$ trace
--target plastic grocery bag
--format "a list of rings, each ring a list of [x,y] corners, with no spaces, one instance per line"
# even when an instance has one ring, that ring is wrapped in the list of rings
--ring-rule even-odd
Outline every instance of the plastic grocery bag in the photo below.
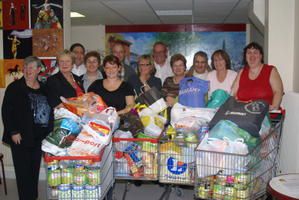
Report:
[[[119,127],[120,119],[115,108],[113,107],[109,107],[107,108],[106,108],[102,111],[98,113],[92,113],[94,114],[89,113],[85,113],[83,117],[82,118],[82,122],[84,123],[88,123],[91,119],[95,119],[100,120],[104,122],[106,123],[104,124],[108,124],[111,130],[111,132],[113,132]]]
[[[97,156],[99,155],[101,150],[105,147],[105,145],[102,140],[101,140],[97,137],[95,132],[91,130],[90,129],[89,127],[85,125],[83,128],[83,130],[81,132],[74,141],[71,146],[71,147],[68,148],[68,154],[72,156]]]
[[[212,128],[221,120],[229,120],[233,122],[239,126],[241,128],[245,130],[253,136],[255,137],[259,137],[259,133],[261,126],[263,120],[269,110],[269,105],[265,101],[259,100],[246,103],[244,102],[237,101],[234,97],[230,97],[219,109],[209,124],[209,127]],[[245,142],[247,143],[246,139]]]
[[[197,148],[199,150],[209,151],[216,152],[225,152],[228,146],[228,141],[217,138],[209,138],[207,134]]]
[[[179,88],[178,102],[183,105],[191,107],[205,107],[205,97],[208,91],[209,85],[209,81],[204,80],[194,77],[186,77],[180,81]]]
[[[226,91],[221,89],[218,89],[214,91],[211,96],[207,104],[207,107],[210,108],[219,108],[230,96]]]
[[[90,92],[81,96],[69,98],[60,97],[61,100],[64,106],[70,111],[80,116],[84,116],[82,115],[87,112],[92,113],[96,113],[100,112],[106,108],[107,108],[107,105],[106,104],[100,96],[92,92]]]
[[[238,127],[238,125],[228,120],[220,120],[209,132],[210,137],[212,138],[216,138],[220,139],[227,138],[232,141],[242,138],[244,141],[248,146],[249,150],[251,150],[255,148],[259,143],[260,142],[260,138],[255,137],[251,136],[248,132]]]
[[[67,118],[71,119],[76,122],[79,123],[81,122],[81,118],[75,114],[64,108],[55,108],[54,111],[54,119],[58,119]]]
[[[162,132],[167,121],[166,118],[163,117],[159,115],[153,115],[151,116],[141,116],[141,121],[144,126],[144,132],[145,134],[155,138],[159,137]]]
[[[230,153],[243,155],[247,155],[249,152],[248,153],[248,148],[246,144],[244,143],[244,139],[240,138],[233,141],[229,140],[228,138],[224,138],[225,141],[227,141],[227,145],[228,144],[225,150],[226,153]]]
[[[175,103],[171,110],[171,123],[174,127],[174,124],[184,118],[189,117],[196,117],[201,119],[207,123],[213,118],[216,112],[216,109],[208,108],[194,108],[185,106],[179,103]]]

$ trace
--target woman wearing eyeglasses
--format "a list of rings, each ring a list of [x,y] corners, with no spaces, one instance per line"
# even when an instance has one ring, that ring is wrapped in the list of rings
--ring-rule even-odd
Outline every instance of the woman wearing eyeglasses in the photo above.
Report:
[[[142,91],[146,91],[153,87],[154,87],[160,91],[162,87],[161,79],[158,78],[154,76],[155,72],[155,69],[153,65],[152,59],[150,55],[143,55],[138,58],[138,69],[137,67],[138,73],[138,79],[132,77],[128,79],[129,84],[133,87],[136,94],[137,95],[139,95]]]

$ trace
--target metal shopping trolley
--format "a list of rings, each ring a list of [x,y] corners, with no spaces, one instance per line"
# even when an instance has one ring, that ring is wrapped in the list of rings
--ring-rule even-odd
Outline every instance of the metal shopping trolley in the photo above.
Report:
[[[159,182],[164,184],[165,190],[163,194],[161,195],[160,200],[165,199],[169,199],[172,191],[174,191],[177,196],[183,196],[183,191],[181,187],[186,187],[193,188],[195,175],[194,171],[195,167],[195,149],[199,142],[193,142],[185,141],[182,137],[182,140],[176,139],[170,140],[160,139],[159,144]]]
[[[105,199],[106,195],[109,190],[113,185],[114,181],[113,174],[113,166],[112,145],[111,141],[101,152],[99,156],[50,156],[49,154],[45,154],[44,159],[46,165],[47,177],[47,199],[64,200],[100,200]]]
[[[129,189],[130,180],[147,181],[154,181],[158,180],[158,139],[144,138],[113,138],[114,164],[114,176],[116,180],[127,180],[125,187],[124,193],[122,199],[125,199],[127,193]]]
[[[269,132],[254,149],[245,155],[234,154],[200,150],[196,150],[195,154],[196,158],[195,198],[200,199],[232,200],[249,200],[261,198],[266,194],[266,189],[267,185],[271,179],[276,174],[281,136],[284,118],[284,111],[283,113],[272,115],[271,122],[271,128]]]

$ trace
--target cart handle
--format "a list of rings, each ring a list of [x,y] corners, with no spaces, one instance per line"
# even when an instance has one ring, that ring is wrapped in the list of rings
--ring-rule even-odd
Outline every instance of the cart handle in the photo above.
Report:
[[[118,142],[125,141],[140,142],[145,142],[158,143],[158,139],[142,138],[114,138],[116,137],[112,138],[112,142]]]
[[[100,162],[102,159],[102,157],[104,153],[105,148],[104,148],[100,151],[99,155],[93,156],[53,156],[48,153],[45,153],[44,156],[44,161],[47,163],[52,162],[56,160],[91,160],[93,162]]]

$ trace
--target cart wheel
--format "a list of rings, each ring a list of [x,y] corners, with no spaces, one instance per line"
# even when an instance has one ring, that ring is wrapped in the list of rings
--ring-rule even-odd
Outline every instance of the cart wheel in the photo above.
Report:
[[[181,197],[183,196],[183,189],[182,189],[178,187],[177,186],[175,190],[176,196]]]

